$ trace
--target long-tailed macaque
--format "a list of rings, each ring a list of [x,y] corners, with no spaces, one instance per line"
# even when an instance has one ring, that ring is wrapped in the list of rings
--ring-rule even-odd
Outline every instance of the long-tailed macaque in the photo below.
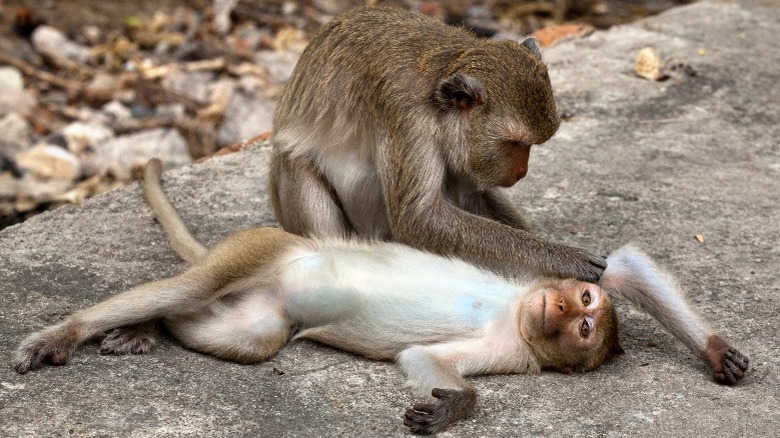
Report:
[[[418,393],[433,399],[407,409],[404,422],[414,433],[434,433],[470,413],[476,401],[476,391],[462,376],[493,373],[536,373],[543,369],[564,371],[593,370],[612,354],[620,351],[617,316],[606,291],[620,294],[663,315],[661,322],[705,360],[718,383],[735,384],[748,367],[748,359],[705,326],[679,297],[673,285],[643,253],[629,247],[612,254],[600,285],[570,279],[556,279],[527,275],[510,280],[457,259],[438,256],[395,243],[308,239],[273,228],[249,229],[230,236],[208,251],[194,239],[159,187],[160,162],[153,159],[145,169],[144,194],[177,252],[193,266],[177,277],[141,285],[73,314],[64,321],[23,339],[13,363],[14,370],[24,374],[46,362],[63,366],[82,342],[114,328],[101,344],[100,353],[140,353],[149,349],[149,322],[160,318],[175,337],[190,348],[242,363],[260,362],[273,355],[292,338],[307,338],[372,358],[397,361]]]
[[[522,43],[479,39],[467,31],[446,25],[416,13],[386,8],[358,8],[332,20],[314,37],[302,55],[275,111],[270,184],[275,213],[284,230],[304,236],[325,237],[357,236],[395,241],[442,255],[451,255],[509,277],[536,274],[596,282],[606,266],[605,260],[586,251],[545,240],[531,233],[525,220],[498,189],[511,186],[526,175],[531,147],[545,142],[557,131],[559,120],[548,74],[537,41],[529,38]]]

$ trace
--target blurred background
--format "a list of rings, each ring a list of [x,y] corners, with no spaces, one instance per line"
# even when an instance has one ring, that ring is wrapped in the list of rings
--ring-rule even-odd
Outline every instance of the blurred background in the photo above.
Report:
[[[67,203],[80,204],[90,197],[135,180],[143,163],[153,156],[160,157],[168,169],[239,148],[241,140],[270,137],[272,115],[276,98],[313,32],[340,12],[361,5],[383,5],[417,11],[457,26],[465,26],[485,38],[517,38],[533,34],[545,46],[666,10],[690,0],[549,0],[527,1],[499,0],[476,1],[362,0],[306,0],[302,1],[260,0],[26,0],[0,0],[0,229],[20,222],[33,215]]]

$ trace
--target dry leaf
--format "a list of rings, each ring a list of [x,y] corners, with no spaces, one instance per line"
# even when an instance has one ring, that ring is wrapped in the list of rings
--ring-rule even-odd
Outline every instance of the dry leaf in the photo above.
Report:
[[[634,68],[637,75],[643,78],[651,80],[658,80],[663,77],[660,69],[661,65],[661,61],[660,57],[652,47],[646,47],[639,51],[638,55],[637,55]]]

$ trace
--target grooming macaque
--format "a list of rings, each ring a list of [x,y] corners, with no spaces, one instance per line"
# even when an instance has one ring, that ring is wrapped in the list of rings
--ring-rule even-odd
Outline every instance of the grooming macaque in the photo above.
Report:
[[[586,251],[545,240],[531,233],[527,224],[498,188],[511,186],[526,175],[532,146],[546,142],[558,129],[559,120],[548,75],[537,41],[529,38],[522,43],[479,39],[466,30],[451,27],[419,14],[393,9],[360,7],[332,20],[315,36],[301,56],[274,114],[273,155],[270,186],[275,213],[284,229],[297,235],[320,237],[358,236],[400,242],[438,254],[454,256],[508,277],[535,274],[597,282],[606,266],[605,260]]]
[[[273,355],[292,338],[307,338],[375,359],[396,360],[406,374],[409,385],[432,400],[407,409],[404,422],[414,433],[434,433],[470,413],[476,401],[476,391],[462,376],[495,373],[536,373],[545,368],[565,372],[594,369],[613,353],[620,352],[617,317],[607,291],[626,296],[664,316],[660,321],[704,359],[719,382],[734,384],[748,367],[748,360],[699,321],[676,292],[672,284],[641,252],[627,247],[611,255],[600,285],[570,279],[545,278],[530,274],[509,280],[460,260],[431,254],[395,243],[308,239],[273,228],[259,228],[236,232],[208,251],[192,236],[159,187],[160,162],[153,159],[145,169],[144,194],[176,250],[193,265],[178,277],[144,284],[72,314],[61,323],[29,336],[19,347],[13,366],[21,374],[46,363],[64,365],[80,343],[113,329],[101,344],[100,353],[142,353],[150,347],[149,323],[160,318],[171,333],[189,348],[241,363],[260,362]]]

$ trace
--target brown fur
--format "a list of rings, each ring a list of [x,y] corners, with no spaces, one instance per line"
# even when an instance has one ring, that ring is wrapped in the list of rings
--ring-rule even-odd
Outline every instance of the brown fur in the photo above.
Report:
[[[604,259],[577,248],[550,242],[530,233],[525,222],[497,188],[511,186],[526,174],[531,145],[545,143],[556,131],[560,123],[547,71],[534,44],[479,39],[465,30],[451,27],[419,14],[384,8],[358,8],[332,20],[315,36],[303,54],[283,94],[274,117],[274,151],[270,175],[272,201],[277,218],[287,231],[308,236],[357,236],[393,240],[442,255],[452,255],[507,276],[534,274],[597,281],[605,266]]]

